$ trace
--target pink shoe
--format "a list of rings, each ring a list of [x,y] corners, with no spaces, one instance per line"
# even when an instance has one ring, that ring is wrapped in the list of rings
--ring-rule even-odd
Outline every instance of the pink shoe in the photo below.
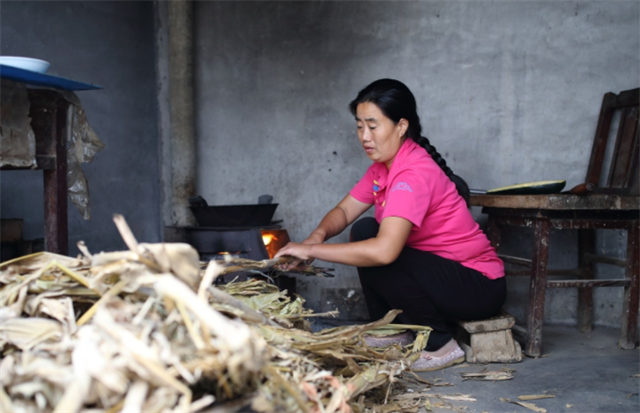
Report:
[[[414,371],[433,371],[445,368],[465,361],[465,354],[456,342],[456,347],[442,357],[436,357],[429,355],[426,351],[422,351],[419,359],[414,362],[411,368]]]
[[[389,346],[394,344],[398,344],[402,346],[406,346],[411,344],[415,341],[415,337],[411,331],[406,331],[404,332],[387,336],[378,336],[367,334],[363,336],[365,342],[368,346],[373,347],[382,347]]]

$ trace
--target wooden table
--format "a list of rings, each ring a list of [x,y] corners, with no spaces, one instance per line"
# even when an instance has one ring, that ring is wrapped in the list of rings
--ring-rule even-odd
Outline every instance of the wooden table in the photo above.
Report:
[[[70,117],[69,103],[59,92],[41,89],[30,89],[28,93],[30,104],[30,111],[31,125],[34,132],[36,143],[36,169],[43,170],[44,182],[44,215],[45,225],[44,238],[46,251],[67,255],[68,247],[67,186],[66,182],[67,168],[66,147],[68,134],[70,130],[67,126],[71,124]],[[2,170],[29,170],[32,168],[3,167]]]
[[[488,236],[497,252],[501,242],[501,226],[529,227],[535,231],[531,259],[501,255],[503,261],[531,268],[527,270],[510,270],[508,275],[531,275],[524,353],[531,356],[540,356],[541,349],[545,294],[546,288],[578,288],[578,327],[582,332],[590,331],[593,319],[592,287],[624,287],[620,348],[634,348],[637,328],[640,283],[639,279],[640,209],[640,197],[636,195],[592,194],[587,195],[556,194],[552,195],[471,195],[471,205],[483,207],[482,212],[488,215]],[[575,229],[580,231],[578,248],[579,269],[551,270],[547,268],[549,249],[549,237],[552,229]],[[626,260],[595,255],[595,229],[622,229],[627,231],[628,236]],[[625,279],[595,279],[593,265],[596,261],[625,267]],[[579,279],[563,280],[547,280],[547,275],[575,276]]]
[[[44,238],[46,251],[68,255],[68,245],[67,186],[66,180],[67,170],[67,159],[66,148],[72,125],[72,115],[69,102],[56,90],[75,91],[103,89],[101,86],[95,85],[57,76],[32,71],[6,65],[0,65],[0,77],[12,81],[39,87],[45,87],[50,89],[29,89],[28,94],[30,105],[30,111],[31,125],[35,135],[36,145],[36,169],[43,170],[44,180],[44,212],[45,225]],[[26,169],[32,168],[1,167],[5,170]]]
[[[563,210],[598,210],[607,209],[612,206],[615,211],[633,210],[637,211],[640,207],[640,197],[631,195],[627,196],[604,194],[574,195],[570,194],[553,194],[551,195],[471,195],[470,201],[472,206],[480,206],[484,208],[515,209],[538,209],[554,211]]]

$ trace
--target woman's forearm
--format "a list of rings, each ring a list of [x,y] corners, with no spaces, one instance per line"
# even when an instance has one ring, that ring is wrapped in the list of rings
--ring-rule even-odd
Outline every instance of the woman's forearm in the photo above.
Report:
[[[331,210],[327,213],[318,226],[311,234],[308,239],[315,242],[320,243],[325,241],[339,234],[350,224],[372,206],[370,204],[362,203],[348,194]]]
[[[378,266],[390,264],[397,258],[399,252],[392,248],[386,248],[380,239],[374,238],[357,242],[337,244],[315,244],[310,246],[309,255],[312,258],[335,263],[360,267]]]
[[[341,233],[349,224],[344,210],[337,206],[327,213],[321,221],[316,229],[310,234],[309,238],[318,238],[318,242],[323,242]]]
[[[316,258],[334,262],[355,265],[371,266],[384,264],[380,257],[386,260],[387,252],[379,240],[363,242],[355,248],[349,244],[335,244],[327,245],[322,243],[339,234],[356,219],[372,206],[357,200],[349,194],[334,208],[325,215],[316,229],[301,243],[290,242],[278,251],[275,257],[285,256],[291,256],[297,259],[288,266],[293,267],[298,265],[300,261],[305,260],[309,262]],[[312,248],[316,248],[314,256],[310,254]],[[404,246],[405,235],[400,247]]]
[[[380,228],[376,237],[361,241],[341,244],[318,244],[309,246],[308,255],[312,258],[348,265],[363,267],[386,265],[391,263],[396,260],[404,247],[407,239],[412,228],[412,224],[403,218],[395,217],[388,217],[382,220]]]
[[[386,265],[396,260],[404,247],[412,228],[412,223],[404,218],[394,217],[386,217],[382,221],[376,237],[361,241],[337,244],[324,244],[320,242],[308,242],[311,238],[300,244],[291,242],[277,252],[276,257],[285,256],[291,256],[301,260],[311,260],[316,259],[348,265],[363,267]],[[337,226],[332,227],[330,218],[327,226],[320,226],[320,231],[337,228]],[[318,237],[322,236],[319,231]]]

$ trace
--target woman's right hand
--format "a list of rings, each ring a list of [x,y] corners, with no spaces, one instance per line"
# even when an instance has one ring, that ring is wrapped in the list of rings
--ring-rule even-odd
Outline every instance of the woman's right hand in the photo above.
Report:
[[[320,234],[314,231],[308,238],[300,243],[306,245],[321,244],[324,242],[324,237]],[[297,259],[289,263],[281,266],[283,270],[292,270],[299,266],[304,260]],[[313,262],[315,258],[311,257],[303,262],[308,266]]]
[[[318,226],[301,244],[305,245],[322,244],[327,240],[340,233],[359,216],[372,206],[371,204],[361,203],[348,193],[334,208],[327,213]],[[296,268],[303,260],[299,258],[286,265],[281,265],[284,270]],[[306,264],[311,264],[315,258],[306,259]],[[276,256],[288,255],[285,252]]]

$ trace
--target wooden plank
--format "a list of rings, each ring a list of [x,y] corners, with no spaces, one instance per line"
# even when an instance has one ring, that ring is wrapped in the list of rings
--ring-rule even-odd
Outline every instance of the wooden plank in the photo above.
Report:
[[[500,254],[498,254],[499,258],[504,262],[526,267],[531,267],[532,265],[532,260],[518,257]]]
[[[574,269],[547,269],[547,276],[564,276],[581,277],[584,273],[578,268]],[[531,276],[531,270],[521,270],[505,269],[506,275],[513,276]]]
[[[488,220],[488,233],[491,245],[495,250],[497,254],[501,243],[501,231],[495,219],[492,215],[489,215]]]
[[[636,106],[640,105],[640,88],[636,88],[629,90],[623,91],[618,94],[613,101],[610,102],[610,107],[617,109],[632,106]]]
[[[533,227],[533,218],[539,217],[541,214],[529,214],[530,210],[515,210],[507,209],[483,208],[482,212],[488,214],[494,221],[497,227],[506,226]],[[524,212],[525,216],[519,215]]]
[[[629,194],[634,195],[640,195],[640,130],[640,126],[636,130],[633,149],[634,154],[631,159],[631,163],[627,180],[625,187],[629,188]]]
[[[621,327],[621,338],[618,346],[624,349],[634,349],[636,344],[636,340],[640,294],[640,222],[638,220],[630,224],[627,240],[627,259],[628,263],[625,276],[629,283],[625,288],[623,298],[623,307]]]
[[[640,197],[635,195],[595,194],[583,195],[563,194],[541,195],[476,195],[470,196],[470,205],[491,208],[529,209],[534,210],[540,209],[545,210],[636,210],[640,209]]]
[[[604,158],[614,109],[613,104],[617,99],[617,95],[611,92],[604,94],[596,129],[592,150],[587,170],[587,175],[585,181],[593,183],[597,186],[599,186]]]
[[[599,280],[550,280],[546,282],[547,288],[574,288],[597,287],[627,287],[631,282],[627,279],[601,279]]]
[[[620,259],[609,257],[594,254],[590,254],[585,254],[585,260],[591,263],[601,263],[619,266],[622,267],[627,267],[627,259]]]
[[[557,219],[559,220],[552,219],[552,225],[554,229],[575,229],[579,230],[586,229],[623,229],[628,225],[628,221],[621,219],[617,220],[604,218],[602,219],[594,219],[590,220],[580,219]],[[637,211],[633,211],[633,214],[637,215]]]
[[[637,156],[637,146],[638,112],[638,107],[632,108],[625,108],[622,113],[614,150],[609,173],[607,180],[607,186],[614,188],[625,188],[630,180],[629,178],[631,174],[637,174],[638,172],[630,169],[633,163],[633,159]]]
[[[639,215],[639,211],[557,211],[543,210],[539,211],[524,209],[515,209],[483,208],[483,213],[487,213],[491,216],[498,226],[512,226],[532,228],[536,219],[545,218],[550,220],[553,229],[626,229],[630,220],[635,220]]]
[[[534,237],[533,254],[532,273],[530,285],[527,320],[527,337],[524,351],[528,356],[537,357],[541,355],[542,330],[542,326],[544,315],[544,308],[547,280],[546,282],[549,247],[550,221],[546,219],[537,219],[534,224]]]
[[[592,182],[598,186],[601,177],[604,158],[608,141],[612,117],[615,110],[631,107],[638,107],[640,98],[640,89],[634,89],[621,92],[617,95],[610,92],[604,95],[594,138],[594,142],[587,171],[587,176],[584,182]]]
[[[588,258],[595,255],[595,230],[587,229],[589,230],[579,230],[578,239],[578,263],[579,268],[583,274],[583,278],[589,280],[594,280],[594,270],[593,261]],[[578,324],[578,330],[583,333],[592,331],[593,319],[593,285],[578,288],[578,310],[577,314]]]

